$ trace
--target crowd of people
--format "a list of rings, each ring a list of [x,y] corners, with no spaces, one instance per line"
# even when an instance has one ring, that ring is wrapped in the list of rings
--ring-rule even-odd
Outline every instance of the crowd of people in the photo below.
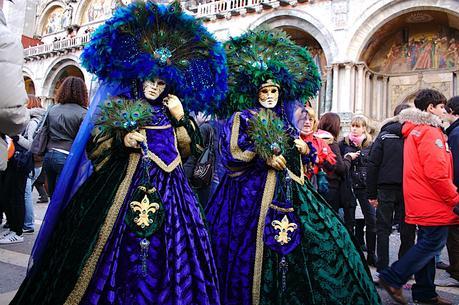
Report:
[[[103,80],[90,106],[86,83],[78,77],[67,77],[56,92],[55,104],[44,110],[38,97],[24,94],[19,47],[11,40],[10,50],[0,49],[0,58],[7,57],[0,108],[0,215],[3,221],[0,245],[23,243],[25,234],[35,232],[32,192],[34,184],[40,193],[39,202],[51,202],[33,250],[31,268],[11,304],[254,304],[381,304],[368,267],[377,268],[377,282],[397,303],[408,304],[402,288],[414,275],[415,283],[411,289],[413,301],[428,304],[453,304],[436,293],[435,271],[439,254],[446,245],[449,259],[447,285],[459,285],[459,96],[447,100],[443,94],[433,89],[421,89],[412,103],[402,103],[395,108],[394,116],[381,123],[379,134],[366,116],[356,113],[352,118],[349,131],[343,134],[340,116],[332,111],[319,116],[307,102],[319,88],[319,75],[306,50],[294,44],[282,31],[252,30],[225,43],[224,49],[196,20],[186,17],[173,2],[166,11],[153,2],[137,2],[114,15],[115,22],[104,25],[83,52],[82,59],[86,69]],[[389,261],[389,238],[395,228],[401,233],[397,262]],[[0,9],[0,31],[7,33],[3,14]],[[136,49],[147,39],[157,47]],[[134,31],[116,31],[117,25]]]

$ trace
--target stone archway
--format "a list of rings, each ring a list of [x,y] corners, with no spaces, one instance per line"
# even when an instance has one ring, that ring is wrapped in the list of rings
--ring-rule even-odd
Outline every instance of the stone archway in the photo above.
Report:
[[[39,14],[40,18],[37,23],[37,32],[41,34],[42,35],[53,34],[51,33],[47,33],[47,29],[46,28],[49,22],[49,19],[50,15],[54,13],[54,11],[58,9],[60,13],[60,11],[65,11],[66,5],[66,4],[61,1],[55,0],[47,4],[43,11]],[[62,18],[61,14],[60,14],[55,15],[61,18]],[[56,20],[56,22],[60,23],[60,20]]]
[[[57,88],[66,76],[75,76],[85,79],[84,74],[79,65],[76,58],[69,57],[65,58],[61,58],[50,65],[50,67],[46,73],[43,88],[44,95],[48,97],[53,97]]]
[[[317,113],[323,113],[331,109],[331,75],[328,70],[328,68],[334,60],[338,51],[334,38],[322,23],[306,12],[295,9],[290,10],[274,11],[260,17],[251,24],[249,28],[253,29],[258,26],[265,25],[271,28],[277,28],[282,29],[286,32],[298,43],[308,48],[313,58],[317,58],[316,62],[322,77],[322,86],[316,98],[311,101]]]
[[[337,45],[332,35],[322,23],[314,17],[303,11],[295,9],[288,10],[276,11],[263,15],[250,24],[249,29],[253,29],[261,25],[266,25],[273,28],[283,28],[287,27],[300,29],[315,38],[323,50],[328,64],[331,64],[336,58],[338,51]]]
[[[406,0],[402,1],[384,0],[379,1],[357,19],[354,26],[348,31],[351,33],[346,53],[349,61],[358,62],[362,53],[368,42],[372,38],[373,34],[385,24],[393,19],[405,14],[421,10],[442,11],[459,17],[459,2],[454,0],[435,1],[427,0]]]
[[[24,81],[25,87],[27,94],[36,95],[35,84],[31,78],[25,75],[24,76]]]

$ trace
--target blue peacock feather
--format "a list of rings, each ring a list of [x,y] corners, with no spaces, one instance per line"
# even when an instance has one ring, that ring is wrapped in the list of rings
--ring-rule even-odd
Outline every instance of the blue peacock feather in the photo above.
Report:
[[[215,113],[219,109],[227,91],[227,74],[225,53],[221,43],[217,41],[197,19],[183,12],[179,3],[175,2],[167,6],[161,5],[149,0],[145,2],[139,1],[118,9],[113,16],[95,31],[90,42],[86,45],[81,56],[82,64],[88,71],[97,75],[100,80],[119,83],[128,86],[135,80],[143,81],[148,79],[161,78],[170,86],[172,92],[181,99],[186,109],[193,111],[204,111],[210,114]]]

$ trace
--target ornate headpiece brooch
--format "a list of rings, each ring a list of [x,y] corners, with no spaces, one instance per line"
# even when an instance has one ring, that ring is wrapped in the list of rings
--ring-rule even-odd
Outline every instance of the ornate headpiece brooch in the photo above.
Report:
[[[227,90],[227,75],[225,54],[221,44],[215,39],[199,21],[183,12],[178,2],[174,2],[168,6],[159,5],[151,1],[138,1],[117,10],[114,15],[95,31],[90,42],[86,45],[81,57],[83,65],[88,71],[97,75],[102,81],[117,82],[129,86],[133,80],[143,81],[148,79],[159,78],[163,79],[171,89],[173,93],[179,96],[187,109],[195,111],[206,111],[211,114],[219,107],[219,103],[224,97]]]
[[[283,100],[288,102],[298,100],[305,100],[315,95],[320,87],[320,78],[317,67],[306,48],[300,47],[290,40],[286,33],[278,30],[257,29],[259,30],[249,31],[238,37],[232,38],[224,44],[226,53],[229,71],[229,90],[227,103],[220,109],[219,114],[226,117],[237,111],[255,107],[258,99],[257,97],[260,86],[270,80],[281,89]]]

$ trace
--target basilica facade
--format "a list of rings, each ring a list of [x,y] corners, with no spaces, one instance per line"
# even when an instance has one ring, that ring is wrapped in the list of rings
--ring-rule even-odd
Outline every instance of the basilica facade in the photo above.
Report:
[[[308,48],[321,71],[322,85],[317,97],[310,101],[319,113],[330,111],[339,112],[346,121],[352,113],[363,113],[377,122],[390,116],[395,106],[403,101],[411,101],[420,88],[434,88],[442,92],[447,98],[459,94],[458,74],[459,58],[459,1],[454,0],[235,0],[200,0],[182,2],[183,7],[198,18],[222,41],[259,26],[283,29],[299,44]],[[51,101],[63,78],[71,75],[83,78],[90,89],[95,87],[97,80],[80,66],[79,56],[84,45],[90,38],[91,34],[118,6],[128,4],[117,0],[42,0],[36,8],[37,12],[33,33],[41,42],[24,50],[24,75],[28,92]]]

